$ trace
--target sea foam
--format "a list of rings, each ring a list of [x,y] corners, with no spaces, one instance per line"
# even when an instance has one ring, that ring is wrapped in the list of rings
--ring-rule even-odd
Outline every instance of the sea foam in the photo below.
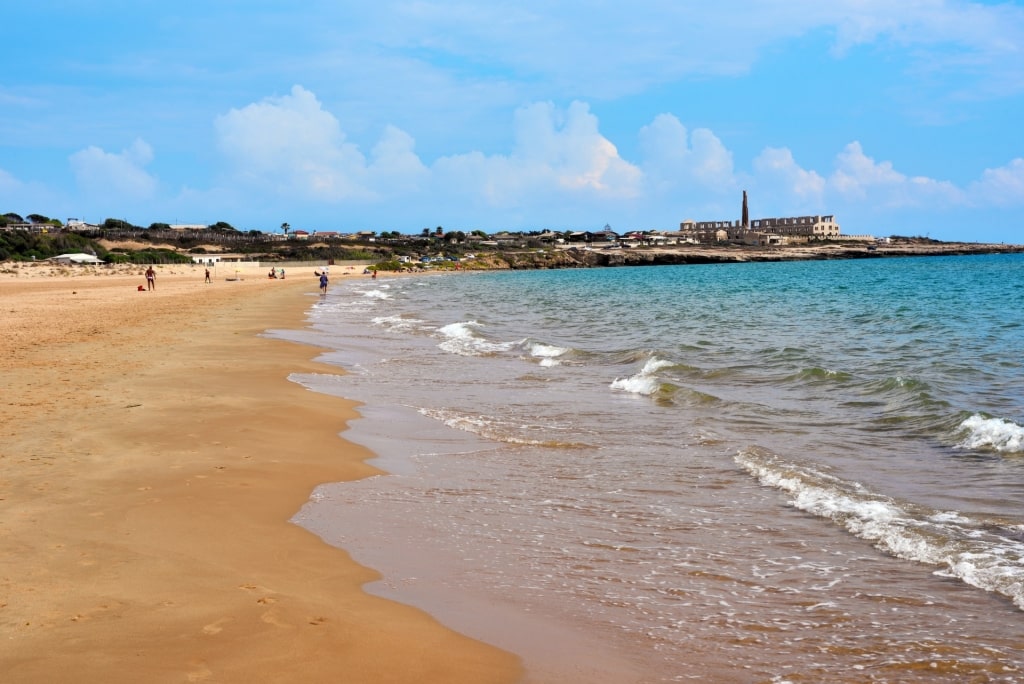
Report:
[[[530,356],[540,358],[540,365],[547,367],[558,365],[562,362],[558,359],[569,351],[565,348],[541,343],[534,343],[529,346]]]
[[[440,327],[436,333],[445,339],[437,346],[442,350],[452,353],[465,356],[481,356],[509,351],[516,343],[509,343],[495,342],[487,339],[476,331],[483,327],[478,321],[464,321],[450,324]]]
[[[754,448],[739,453],[735,460],[763,484],[787,492],[794,507],[830,520],[856,536],[871,542],[879,549],[897,557],[939,567],[934,574],[959,579],[969,585],[1003,594],[1024,611],[1024,545],[1019,540],[1021,533],[1020,526],[1008,525],[998,520],[976,519],[959,512],[934,510],[869,491],[859,483],[845,481],[804,465],[789,463]]]
[[[675,365],[668,361],[651,356],[646,362],[639,373],[625,378],[616,378],[610,385],[611,389],[643,395],[653,395],[660,389],[661,383],[655,374],[658,370]]]
[[[1005,453],[1017,453],[1024,452],[1024,428],[1012,422],[996,418],[989,418],[976,414],[963,421],[960,425],[961,432],[966,433],[958,445],[959,448],[976,449],[990,449]]]

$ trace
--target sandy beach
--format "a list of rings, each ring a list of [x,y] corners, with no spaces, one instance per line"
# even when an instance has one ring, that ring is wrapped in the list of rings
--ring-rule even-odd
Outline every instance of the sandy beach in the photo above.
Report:
[[[449,630],[422,611],[368,595],[360,587],[377,575],[290,521],[317,484],[366,476],[376,471],[363,461],[370,453],[338,437],[355,413],[352,403],[307,391],[286,379],[291,371],[334,373],[336,369],[313,362],[317,349],[259,336],[266,329],[300,327],[318,287],[311,269],[289,269],[287,281],[269,280],[261,270],[229,282],[223,266],[206,285],[201,267],[158,266],[155,292],[137,291],[146,282],[140,267],[57,269],[41,266],[2,269],[0,276],[0,365],[4,377],[0,418],[0,632],[0,667],[5,682],[515,682],[523,676],[517,657]]]

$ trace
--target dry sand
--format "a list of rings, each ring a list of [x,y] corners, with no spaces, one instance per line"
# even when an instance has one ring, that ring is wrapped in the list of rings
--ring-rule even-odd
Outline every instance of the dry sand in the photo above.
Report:
[[[421,611],[363,593],[361,586],[377,575],[289,521],[318,483],[363,477],[376,471],[363,462],[369,454],[337,436],[354,413],[352,403],[313,393],[285,379],[293,371],[338,372],[311,361],[317,350],[259,336],[267,328],[299,328],[318,285],[310,269],[288,269],[288,281],[269,281],[261,271],[227,283],[224,265],[206,285],[202,268],[159,266],[155,292],[137,292],[143,269],[19,267],[0,263],[0,631],[0,680],[11,682],[514,682],[523,675],[516,657],[451,631]]]

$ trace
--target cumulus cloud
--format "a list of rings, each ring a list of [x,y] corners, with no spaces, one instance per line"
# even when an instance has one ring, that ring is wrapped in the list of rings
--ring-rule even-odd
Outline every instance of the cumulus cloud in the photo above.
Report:
[[[392,125],[387,125],[380,139],[371,152],[371,161],[368,170],[371,181],[381,194],[385,193],[394,194],[419,191],[428,180],[429,171],[415,152],[415,142],[411,135]]]
[[[124,200],[134,200],[147,199],[153,196],[157,187],[157,180],[145,171],[144,167],[152,161],[154,156],[151,147],[141,139],[136,139],[129,147],[119,153],[109,153],[96,146],[91,146],[72,154],[69,160],[79,186],[84,191],[96,197]]]
[[[987,205],[1006,206],[1019,206],[1024,204],[1024,158],[1015,158],[1007,165],[993,169],[986,169],[982,174],[980,179],[970,185],[968,191],[973,204],[981,206]]]
[[[489,155],[473,152],[441,158],[433,166],[436,182],[449,187],[460,187],[475,200],[497,207],[514,207],[524,203],[541,201],[548,205],[555,201],[575,202],[586,201],[601,202],[633,199],[641,194],[643,175],[639,168],[621,158],[615,145],[599,132],[598,120],[584,103],[574,102],[564,111],[549,102],[531,104],[517,110],[514,119],[514,147],[509,155]]]
[[[268,98],[239,109],[233,109],[215,120],[219,147],[232,164],[238,177],[282,194],[297,194],[301,197],[333,201],[352,198],[369,198],[374,194],[366,186],[366,160],[354,144],[347,142],[337,119],[323,108],[313,93],[296,84],[289,95]]]
[[[590,112],[588,104],[576,101],[563,113],[550,103],[539,103],[520,109],[515,116],[517,146],[513,156],[534,172],[540,172],[566,190],[587,190],[604,196],[632,197],[636,195],[641,174],[637,168],[620,157],[616,146],[599,132],[598,119]]]
[[[848,144],[836,159],[836,169],[828,181],[829,188],[847,200],[863,200],[870,197],[872,201],[891,207],[918,206],[924,203],[957,203],[963,201],[963,192],[951,183],[921,176],[909,177],[895,170],[890,161],[877,162],[865,154],[860,143],[855,141]]]
[[[813,170],[806,170],[798,165],[789,149],[767,147],[753,160],[753,168],[761,183],[802,200],[818,201],[822,197],[826,184],[825,179]]]
[[[546,198],[586,198],[593,201],[636,198],[641,192],[643,175],[639,168],[621,158],[615,145],[600,133],[598,121],[585,103],[575,102],[563,110],[548,102],[536,103],[517,109],[512,123],[515,143],[509,154],[485,155],[475,150],[443,157],[427,166],[416,153],[413,136],[393,125],[387,125],[367,158],[354,143],[348,141],[339,120],[321,105],[314,93],[296,85],[287,96],[269,98],[223,114],[215,122],[219,147],[229,161],[235,181],[275,193],[326,202],[358,202],[375,205],[395,198],[409,202],[428,195],[436,202],[444,198],[479,205],[509,207]]]
[[[692,133],[672,114],[660,114],[639,132],[640,147],[644,158],[643,167],[649,176],[652,187],[660,191],[680,189],[687,187],[713,188],[719,191],[736,188],[732,154],[711,130],[697,127]]]
[[[216,120],[219,146],[232,166],[239,191],[254,188],[269,191],[266,196],[298,197],[326,204],[346,202],[380,206],[391,201],[397,213],[413,206],[451,216],[472,215],[472,209],[501,208],[505,217],[543,217],[555,221],[597,211],[620,216],[641,202],[663,214],[724,211],[741,185],[755,192],[767,210],[779,214],[822,211],[837,213],[923,207],[963,207],[982,202],[1004,206],[1024,203],[1024,159],[1016,159],[1002,168],[989,169],[965,191],[946,181],[903,173],[889,161],[879,161],[866,154],[860,142],[851,142],[837,153],[830,176],[801,166],[787,147],[765,147],[751,162],[750,173],[735,170],[732,151],[710,128],[688,129],[674,114],[660,114],[638,132],[640,160],[635,163],[622,157],[613,141],[601,133],[599,121],[586,103],[576,101],[563,109],[550,102],[536,102],[517,109],[511,123],[514,143],[507,152],[495,154],[471,151],[444,156],[429,164],[420,159],[413,136],[394,125],[386,125],[367,155],[348,139],[338,119],[309,91],[296,85],[287,96],[269,98],[228,112]],[[143,142],[117,156],[90,149],[79,153],[78,163],[137,169],[152,156]]]

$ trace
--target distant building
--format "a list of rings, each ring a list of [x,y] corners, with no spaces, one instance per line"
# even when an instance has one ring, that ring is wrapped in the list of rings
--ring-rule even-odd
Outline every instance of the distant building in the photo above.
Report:
[[[750,230],[769,234],[808,238],[831,239],[838,238],[841,234],[840,227],[833,215],[815,215],[786,218],[773,218],[755,219],[750,222]]]
[[[85,253],[69,253],[53,257],[47,260],[64,265],[96,265],[106,263],[94,255]]]
[[[743,192],[742,218],[734,221],[707,221],[699,222],[688,219],[680,223],[680,234],[688,240],[706,244],[724,242],[760,246],[779,245],[794,242],[804,242],[814,239],[822,240],[845,239],[841,234],[841,230],[833,215],[814,215],[791,217],[748,219],[747,194]]]

